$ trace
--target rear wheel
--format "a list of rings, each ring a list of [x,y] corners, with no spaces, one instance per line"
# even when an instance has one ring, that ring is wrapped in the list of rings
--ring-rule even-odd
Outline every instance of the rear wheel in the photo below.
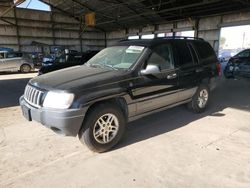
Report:
[[[98,105],[88,113],[88,116],[83,126],[78,135],[81,142],[88,146],[89,149],[95,152],[104,152],[109,150],[118,143],[121,139],[124,133],[125,129],[125,118],[122,112],[116,105],[112,104],[104,103],[105,104]]]
[[[208,86],[205,85],[201,85],[198,89],[195,94],[192,98],[191,102],[188,103],[188,105],[189,109],[190,109],[195,112],[198,113],[204,112],[208,104],[209,100],[210,94]]]
[[[31,66],[27,64],[23,64],[20,68],[20,72],[23,73],[29,73],[31,70]]]

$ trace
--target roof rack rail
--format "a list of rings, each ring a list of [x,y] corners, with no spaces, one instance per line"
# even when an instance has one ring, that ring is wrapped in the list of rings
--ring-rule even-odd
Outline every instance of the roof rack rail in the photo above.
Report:
[[[182,39],[186,40],[187,39],[200,40],[204,41],[204,39],[203,38],[195,37],[181,36],[172,36],[168,37],[163,37],[153,38],[156,39],[160,39],[158,38],[163,39]]]
[[[171,36],[167,37],[158,37],[151,39],[134,39],[128,40],[130,39],[126,38],[119,40],[119,42],[129,41],[138,40],[153,40],[168,39],[181,39],[188,40],[186,39],[199,40],[204,41],[204,40],[203,38],[195,37],[181,36]]]

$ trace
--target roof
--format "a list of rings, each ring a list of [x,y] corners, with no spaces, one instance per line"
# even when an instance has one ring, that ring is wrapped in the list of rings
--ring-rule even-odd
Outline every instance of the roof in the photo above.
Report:
[[[181,37],[176,38],[170,37],[165,37],[167,38],[162,38],[148,39],[144,39],[128,40],[123,40],[114,45],[130,46],[134,46],[132,45],[139,46],[143,46],[148,47],[150,48],[155,46],[156,45],[163,43],[167,41],[181,41],[185,40],[198,42],[200,41],[205,42],[207,42],[202,39],[198,38],[179,38]]]
[[[106,31],[129,28],[140,25],[141,26],[152,25],[191,18],[197,18],[211,15],[245,11],[250,10],[250,2],[247,0],[176,0],[66,0],[39,0],[51,6],[52,9],[62,12],[79,20],[83,16],[87,13],[92,12],[96,12],[96,27]]]

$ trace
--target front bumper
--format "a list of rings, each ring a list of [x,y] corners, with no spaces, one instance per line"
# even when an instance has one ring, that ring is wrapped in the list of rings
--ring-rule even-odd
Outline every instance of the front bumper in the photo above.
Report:
[[[22,110],[23,114],[26,118],[27,119],[31,121],[34,120],[41,123],[43,125],[52,130],[58,134],[64,135],[67,136],[76,136],[78,133],[82,125],[87,108],[77,109],[68,109],[62,110],[43,108],[36,108],[28,104],[22,96],[19,100]]]

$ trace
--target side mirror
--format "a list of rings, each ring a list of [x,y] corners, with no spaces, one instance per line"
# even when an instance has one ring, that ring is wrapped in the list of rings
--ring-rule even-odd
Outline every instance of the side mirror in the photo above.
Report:
[[[160,69],[159,66],[151,64],[152,65],[147,65],[146,69],[142,70],[141,69],[141,74],[144,75],[156,74],[160,73]]]

